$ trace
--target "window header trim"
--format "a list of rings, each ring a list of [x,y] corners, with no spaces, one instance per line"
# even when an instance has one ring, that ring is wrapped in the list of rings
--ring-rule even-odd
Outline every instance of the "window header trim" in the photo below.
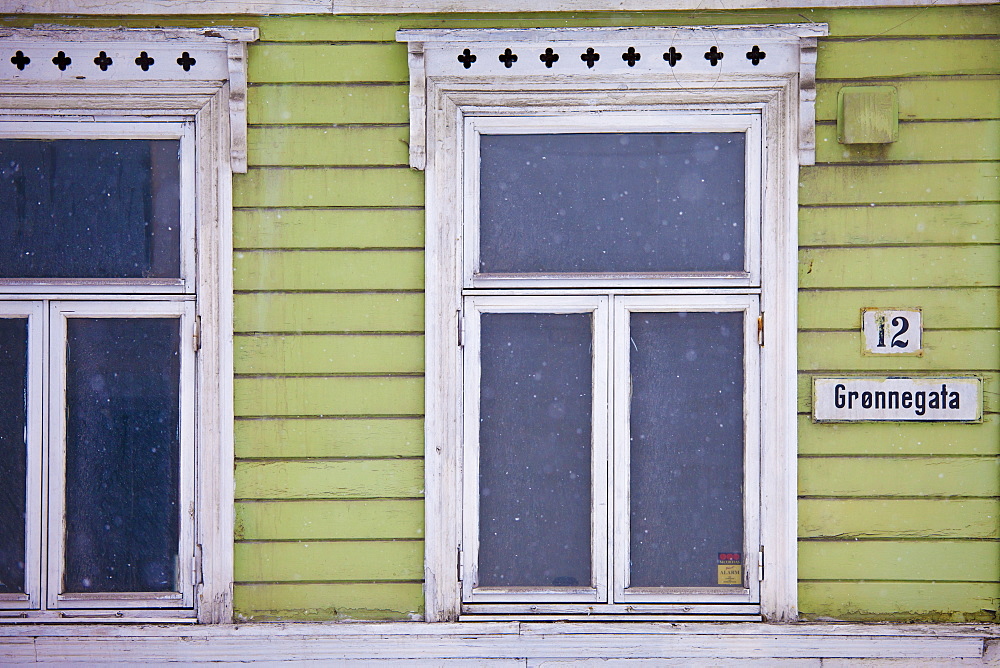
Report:
[[[408,43],[410,80],[410,166],[423,170],[426,162],[426,126],[428,90],[434,87],[469,88],[482,91],[553,91],[561,89],[604,91],[611,97],[615,91],[638,90],[646,87],[685,90],[696,88],[754,88],[779,86],[783,80],[796,80],[799,93],[799,124],[798,143],[800,164],[812,165],[815,158],[815,79],[817,40],[828,32],[826,24],[789,24],[781,25],[630,28],[403,30],[397,32],[397,41]]]

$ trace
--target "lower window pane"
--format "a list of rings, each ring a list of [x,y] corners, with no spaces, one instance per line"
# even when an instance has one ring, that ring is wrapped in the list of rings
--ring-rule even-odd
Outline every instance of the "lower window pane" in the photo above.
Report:
[[[479,587],[542,587],[565,586],[586,587],[591,585],[591,520],[592,316],[588,314],[530,314],[483,313],[481,323],[480,466],[479,475]]]
[[[26,461],[27,359],[28,319],[24,318],[0,318],[0,417],[0,500],[0,593],[23,593],[25,589],[26,505]]]
[[[67,347],[66,537],[64,591],[70,593],[97,592],[152,592],[175,591],[179,534],[179,322],[177,318],[69,318]]]
[[[739,312],[707,313],[632,313],[630,324],[630,364],[632,387],[630,426],[630,587],[701,587],[742,586],[741,568],[743,545],[743,469],[744,435],[743,398],[744,387],[743,314]]]

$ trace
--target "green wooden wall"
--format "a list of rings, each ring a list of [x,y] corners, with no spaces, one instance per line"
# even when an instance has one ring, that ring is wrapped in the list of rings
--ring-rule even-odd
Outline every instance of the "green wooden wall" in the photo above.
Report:
[[[800,171],[800,500],[800,608],[805,618],[997,621],[1000,592],[1000,187],[1000,15],[996,7],[884,9],[445,16],[228,18],[213,21],[261,27],[261,41],[250,48],[249,173],[235,178],[236,455],[236,610],[243,619],[405,619],[419,617],[422,607],[423,175],[407,168],[407,70],[405,46],[393,42],[398,28],[827,22],[832,34],[821,41],[818,62],[817,165]],[[984,378],[986,416],[983,424],[812,424],[811,376],[897,372],[976,373]],[[836,97],[842,85],[894,85],[899,93],[900,140],[884,147],[847,147],[836,142]],[[923,307],[926,351],[922,358],[862,358],[859,340],[861,307]],[[203,25],[209,18],[130,20],[133,25]]]

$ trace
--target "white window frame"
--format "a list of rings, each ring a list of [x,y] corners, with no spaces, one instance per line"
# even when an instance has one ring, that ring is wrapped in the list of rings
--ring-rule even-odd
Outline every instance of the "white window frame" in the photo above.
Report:
[[[743,272],[641,273],[617,274],[613,279],[594,274],[575,276],[572,280],[573,287],[647,288],[653,286],[665,288],[747,287],[760,285],[760,211],[761,147],[760,120],[758,113],[740,113],[721,110],[714,112],[678,112],[667,115],[638,112],[612,112],[596,114],[582,114],[566,111],[561,115],[548,115],[545,110],[532,110],[532,114],[506,117],[469,115],[465,117],[464,150],[465,198],[463,284],[465,288],[564,288],[569,280],[564,274],[483,274],[478,272],[479,260],[479,142],[481,135],[659,132],[707,133],[713,132],[744,133],[746,142],[744,227],[744,256],[746,265]]]
[[[797,618],[796,403],[797,165],[813,163],[816,39],[827,32],[825,24],[770,26],[714,26],[643,29],[431,30],[399,31],[397,39],[408,43],[410,54],[411,167],[426,169],[426,240],[425,613],[428,621],[456,620],[462,615],[460,565],[462,500],[461,481],[464,395],[462,302],[466,273],[464,257],[466,122],[470,117],[560,116],[567,119],[588,115],[639,114],[663,117],[692,113],[757,114],[761,124],[760,308],[766,315],[760,366],[760,497],[761,575],[759,614],[771,622]],[[769,71],[757,70],[729,55],[732,70],[714,69],[696,57],[711,44],[731,53],[750,42],[769,53]],[[574,67],[552,74],[533,61],[548,44],[565,51]],[[750,619],[758,617],[735,614],[694,614],[680,606],[661,615],[634,614],[628,619]],[[670,44],[689,50],[684,68],[667,68],[653,55]],[[615,50],[633,45],[652,52],[634,70],[617,61]],[[584,68],[574,61],[587,45],[605,51],[606,68]],[[519,52],[524,69],[508,68],[494,61],[507,47]],[[477,52],[481,69],[465,68],[454,61],[465,47]],[[566,612],[529,617],[537,620],[575,618]],[[656,294],[683,294],[688,287],[656,288]],[[503,294],[501,290],[482,288],[482,296]],[[701,294],[733,291],[721,285]]]
[[[36,29],[0,28],[0,136],[176,137],[182,141],[181,175],[182,257],[182,281],[108,280],[0,280],[0,317],[26,312],[40,320],[48,319],[44,302],[88,313],[180,316],[183,328],[181,344],[188,362],[182,365],[182,400],[191,412],[184,428],[181,545],[181,596],[89,595],[85,605],[77,595],[58,596],[59,564],[54,551],[47,559],[40,539],[52,493],[44,494],[41,486],[54,484],[35,453],[45,447],[40,435],[29,434],[29,537],[28,549],[29,595],[16,601],[0,595],[0,621],[230,623],[233,615],[233,524],[232,197],[231,174],[246,171],[246,44],[257,39],[256,28],[159,29],[48,27]],[[33,396],[48,390],[59,395],[51,377],[56,372],[44,362],[28,367]],[[43,336],[28,335],[33,359],[43,360],[51,333],[46,323]],[[63,72],[49,63],[58,50],[72,57],[73,65]],[[152,55],[158,66],[142,69],[133,61],[142,50]],[[16,69],[9,59],[18,49],[32,59],[28,67]],[[28,403],[29,421],[41,420],[41,398]],[[198,62],[186,70],[172,63],[185,51]],[[104,71],[92,61],[103,50],[115,63]],[[52,535],[56,523],[48,522],[50,552],[62,543]],[[56,419],[58,399],[50,396],[50,422]]]
[[[193,582],[195,574],[194,551],[194,491],[195,351],[189,342],[194,329],[194,301],[152,301],[136,302],[129,300],[110,301],[48,300],[49,311],[48,406],[47,432],[48,436],[47,506],[47,608],[51,610],[87,608],[192,608],[194,599]],[[66,451],[67,329],[70,318],[173,318],[178,320],[180,368],[179,379],[179,493],[177,506],[180,523],[176,591],[156,593],[139,592],[119,593],[62,593],[65,549],[65,455]]]

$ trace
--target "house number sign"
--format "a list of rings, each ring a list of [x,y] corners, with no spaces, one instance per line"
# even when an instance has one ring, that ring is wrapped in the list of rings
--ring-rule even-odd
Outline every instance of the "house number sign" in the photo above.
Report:
[[[863,353],[867,355],[922,355],[922,319],[920,310],[865,308],[862,312],[862,329]]]

